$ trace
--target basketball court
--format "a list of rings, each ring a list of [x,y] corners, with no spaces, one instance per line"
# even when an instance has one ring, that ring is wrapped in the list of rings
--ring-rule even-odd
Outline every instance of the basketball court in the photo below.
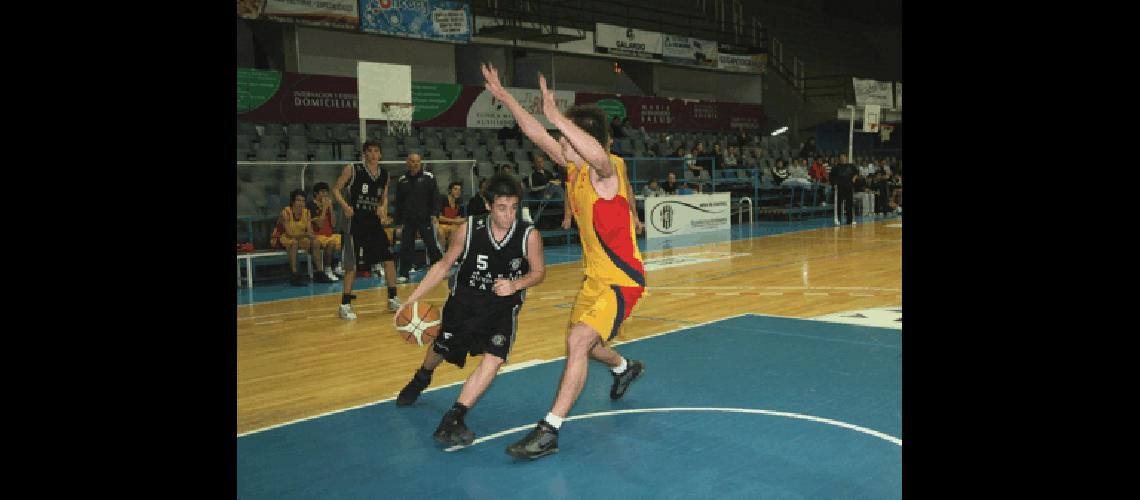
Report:
[[[354,323],[337,319],[338,287],[274,292],[262,286],[238,299],[238,497],[243,498],[381,497],[566,498],[629,496],[763,498],[818,497],[893,498],[901,496],[901,217],[835,227],[827,220],[734,226],[731,243],[701,245],[645,253],[649,289],[618,336],[618,352],[646,363],[646,373],[619,402],[607,397],[611,378],[603,367],[593,362],[587,383],[560,435],[560,452],[533,462],[519,461],[503,452],[549,410],[561,374],[566,320],[582,274],[573,246],[550,248],[546,281],[531,291],[519,317],[518,340],[501,374],[465,420],[477,437],[473,445],[455,450],[435,443],[430,436],[475,363],[462,370],[446,364],[437,369],[431,388],[413,406],[397,408],[392,399],[422,361],[424,347],[408,344],[395,332],[382,289],[362,289]],[[439,306],[444,302],[446,287],[440,286],[425,299]],[[401,297],[413,290],[404,284]]]

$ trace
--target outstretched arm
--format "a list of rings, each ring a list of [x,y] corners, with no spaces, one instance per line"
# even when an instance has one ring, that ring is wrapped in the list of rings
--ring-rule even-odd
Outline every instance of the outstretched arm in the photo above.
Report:
[[[547,89],[545,78],[540,73],[539,78],[540,90],[543,96],[543,107],[544,113],[548,120],[557,127],[568,140],[573,147],[582,157],[598,174],[602,178],[607,178],[614,174],[609,155],[604,146],[598,142],[595,138],[584,131],[561,113],[554,100],[554,92]]]
[[[541,123],[521,106],[518,102],[501,84],[496,69],[487,62],[480,66],[485,78],[485,88],[495,97],[505,104],[511,112],[523,133],[552,159],[556,163],[564,166],[566,162],[557,141],[549,134]]]
[[[460,257],[465,247],[467,223],[463,222],[453,234],[447,251],[442,258],[433,265],[416,288],[394,315],[393,321],[400,316],[402,310],[410,304],[419,300],[444,279],[455,262]]]

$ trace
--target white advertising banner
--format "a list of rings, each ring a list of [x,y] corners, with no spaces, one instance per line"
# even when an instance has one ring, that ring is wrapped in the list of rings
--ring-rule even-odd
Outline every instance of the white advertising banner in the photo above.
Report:
[[[705,243],[731,241],[730,194],[725,192],[717,193],[649,197],[645,199],[647,251],[659,250]]]
[[[716,67],[718,63],[718,50],[717,42],[677,35],[663,34],[663,61],[671,63],[695,66]]]
[[[600,23],[596,23],[595,38],[596,52],[604,54],[637,58],[661,60],[663,52],[663,37],[662,33]]]
[[[892,82],[881,82],[870,79],[865,79],[853,78],[853,85],[856,103],[857,106],[876,105],[886,109],[894,107],[894,99],[892,93]]]
[[[508,107],[496,98],[488,91],[484,90],[475,99],[468,111],[467,118],[467,128],[494,128],[511,127],[515,126],[515,120]],[[556,128],[545,118],[542,108],[542,99],[541,92],[537,89],[513,88],[505,89],[532,115],[547,129]],[[574,105],[576,95],[574,91],[561,91],[555,90],[555,100],[559,109],[564,112],[570,107]]]
[[[895,110],[902,110],[902,82],[895,82]]]
[[[755,73],[759,74],[764,72],[766,65],[766,54],[756,54],[748,55],[728,54],[722,52],[718,54],[718,59],[717,68],[731,71]]]

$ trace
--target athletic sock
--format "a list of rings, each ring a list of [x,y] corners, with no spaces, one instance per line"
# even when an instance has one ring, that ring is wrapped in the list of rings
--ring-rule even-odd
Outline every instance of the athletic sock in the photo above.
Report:
[[[544,419],[550,426],[557,430],[559,429],[563,422],[563,418],[557,416],[552,413],[548,413]]]
[[[390,299],[395,298],[397,294],[397,289],[394,287],[390,286],[388,287],[387,288],[388,294],[388,298]]]
[[[621,363],[617,367],[611,368],[612,373],[616,375],[621,375],[627,369],[628,365],[627,361],[623,356]]]

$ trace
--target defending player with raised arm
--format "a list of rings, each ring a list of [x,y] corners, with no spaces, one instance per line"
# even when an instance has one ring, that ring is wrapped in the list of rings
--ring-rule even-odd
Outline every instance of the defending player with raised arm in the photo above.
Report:
[[[566,189],[573,201],[573,215],[578,224],[585,266],[585,276],[569,318],[566,362],[556,398],[550,411],[527,436],[507,448],[507,453],[520,458],[538,458],[558,451],[558,431],[586,382],[588,358],[593,358],[609,366],[614,377],[609,396],[615,400],[623,397],[630,384],[643,374],[644,366],[640,361],[626,359],[605,344],[614,338],[645,290],[645,269],[636,243],[631,203],[634,198],[627,181],[624,160],[607,152],[603,144],[609,144],[610,134],[605,113],[596,105],[573,106],[563,115],[556,105],[553,92],[547,89],[545,79],[540,75],[539,81],[545,117],[562,132],[557,153],[546,151],[556,163],[578,167],[573,184]],[[507,105],[525,133],[532,132],[531,139],[541,147],[549,147],[552,140],[542,127],[533,127],[537,122],[499,85],[493,68],[484,66],[488,88]]]

